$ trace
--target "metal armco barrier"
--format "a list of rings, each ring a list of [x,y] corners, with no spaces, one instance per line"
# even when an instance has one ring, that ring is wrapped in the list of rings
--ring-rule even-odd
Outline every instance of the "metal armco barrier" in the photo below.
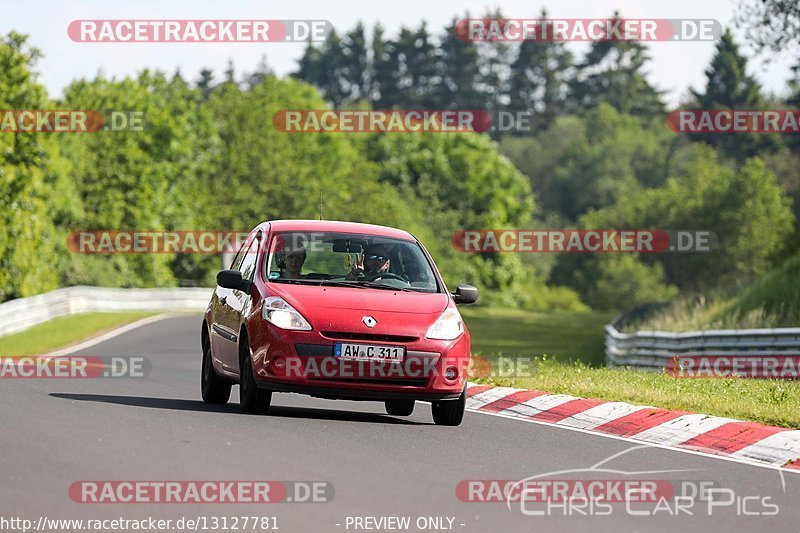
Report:
[[[203,311],[209,303],[213,289],[207,288],[110,288],[83,286],[76,286],[56,290],[40,295],[13,300],[0,304],[0,336],[20,331],[59,316],[90,312],[181,310]]]
[[[623,333],[618,330],[631,320],[631,314],[640,316],[654,307],[646,309],[637,308],[620,316],[605,327],[606,361],[608,366],[628,366],[663,370],[669,361],[676,356],[687,355],[758,357],[759,356],[800,356],[800,328],[753,329],[731,330],[708,330],[676,333],[657,331],[638,331],[631,333]]]

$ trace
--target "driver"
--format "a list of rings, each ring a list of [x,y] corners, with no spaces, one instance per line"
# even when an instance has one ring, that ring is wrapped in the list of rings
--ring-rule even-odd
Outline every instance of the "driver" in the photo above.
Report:
[[[346,277],[349,280],[356,280],[363,274],[365,281],[372,281],[389,272],[391,262],[387,250],[383,244],[374,244],[365,248],[361,266],[357,263]]]

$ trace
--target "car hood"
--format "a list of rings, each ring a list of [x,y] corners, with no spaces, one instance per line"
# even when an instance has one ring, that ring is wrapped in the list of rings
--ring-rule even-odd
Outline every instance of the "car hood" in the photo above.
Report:
[[[270,287],[276,295],[281,297],[307,318],[315,329],[342,331],[358,331],[378,334],[389,333],[404,335],[423,336],[429,327],[449,305],[450,295],[442,293],[416,293],[364,288],[309,286],[273,283]],[[367,329],[362,320],[365,315],[370,315],[377,320],[377,326]]]

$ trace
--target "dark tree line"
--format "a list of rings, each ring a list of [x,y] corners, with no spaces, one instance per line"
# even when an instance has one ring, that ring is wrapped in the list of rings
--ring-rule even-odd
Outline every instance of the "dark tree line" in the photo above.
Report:
[[[401,28],[397,36],[390,38],[379,24],[373,28],[371,42],[367,44],[366,29],[361,23],[342,36],[332,31],[321,46],[309,43],[294,75],[318,87],[329,102],[336,107],[367,100],[374,108],[485,109],[533,110],[540,124],[546,129],[559,114],[583,112],[605,102],[624,112],[636,115],[663,114],[664,108],[660,92],[647,81],[645,72],[649,59],[645,45],[630,41],[608,41],[594,43],[586,56],[579,62],[562,42],[526,40],[520,43],[498,42],[476,42],[462,39],[457,34],[457,18],[437,35],[432,33],[424,22],[417,28]],[[502,18],[501,13],[491,13],[489,18]]]

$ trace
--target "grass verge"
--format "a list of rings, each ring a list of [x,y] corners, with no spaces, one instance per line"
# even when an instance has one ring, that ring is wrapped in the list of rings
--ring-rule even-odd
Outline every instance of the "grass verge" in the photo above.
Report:
[[[613,314],[590,312],[565,312],[542,313],[497,308],[461,307],[461,312],[472,336],[473,352],[496,362],[498,355],[536,357],[534,363],[526,368],[527,374],[513,377],[490,377],[473,379],[477,382],[557,393],[702,413],[800,429],[800,383],[779,380],[678,378],[663,373],[603,367],[604,325],[613,318]]]
[[[551,357],[564,361],[581,361],[598,367],[604,363],[604,327],[613,317],[615,313],[558,311],[545,313],[511,309],[463,306],[459,309],[471,334],[473,353],[484,356],[502,355],[507,356],[526,356],[531,357],[547,354]]]
[[[85,313],[60,317],[42,323],[20,332],[0,337],[0,356],[29,355],[38,355],[67,346],[95,336],[124,325],[155,314],[155,312],[121,312],[117,313]]]
[[[800,428],[800,382],[738,378],[724,379],[678,378],[662,373],[616,368],[594,368],[582,363],[565,363],[546,358],[539,358],[529,376],[509,378],[482,378],[474,381],[485,383],[593,398],[688,411],[752,421],[789,428]]]

